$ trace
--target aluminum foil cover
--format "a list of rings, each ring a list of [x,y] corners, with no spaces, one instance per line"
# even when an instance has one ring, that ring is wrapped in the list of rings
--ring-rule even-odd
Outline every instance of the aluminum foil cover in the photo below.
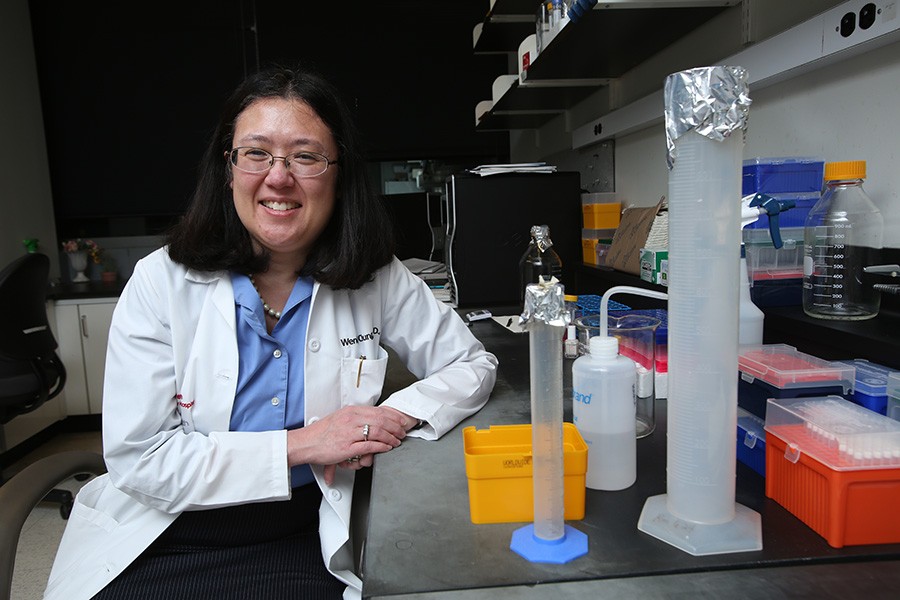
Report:
[[[549,227],[546,225],[536,225],[531,228],[531,235],[541,253],[545,252],[549,248],[553,245],[549,235]]]
[[[669,75],[666,80],[664,90],[666,132],[668,153],[667,160],[669,169],[673,168],[675,160],[675,140],[690,131],[694,131],[712,140],[721,141],[736,131],[746,130],[748,112],[751,102],[748,93],[747,70],[738,66],[712,66],[687,70]]]
[[[527,284],[525,292],[524,309],[519,318],[519,323],[525,330],[529,330],[529,325],[536,322],[541,322],[555,326],[565,327],[570,322],[570,315],[565,306],[564,287],[554,276],[548,282],[543,280],[537,284]]]

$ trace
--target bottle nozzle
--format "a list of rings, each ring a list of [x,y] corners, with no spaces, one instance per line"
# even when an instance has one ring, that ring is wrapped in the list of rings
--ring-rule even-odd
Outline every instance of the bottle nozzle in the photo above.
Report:
[[[609,299],[613,294],[620,293],[626,293],[660,299],[667,300],[668,296],[666,293],[629,286],[614,286],[606,291],[601,298],[600,307],[600,338],[608,337],[608,307]]]
[[[617,357],[619,342],[617,337],[594,336],[590,340],[590,356],[597,358],[607,358],[611,359]]]
[[[795,206],[795,201],[790,199],[779,200],[765,194],[759,193],[743,198],[745,202],[749,197],[748,208],[756,208],[758,214],[767,214],[769,218],[769,228],[770,236],[773,242],[773,246],[777,249],[783,247],[783,242],[780,233],[779,214]],[[753,219],[742,223],[742,227],[746,226],[757,219]]]

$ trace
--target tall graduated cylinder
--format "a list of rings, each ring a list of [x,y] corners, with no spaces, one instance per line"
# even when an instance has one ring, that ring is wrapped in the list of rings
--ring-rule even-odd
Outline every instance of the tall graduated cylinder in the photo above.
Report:
[[[719,142],[713,142],[691,131],[680,139],[678,159],[670,174],[669,252],[671,258],[669,268],[669,387],[668,486],[670,511],[684,519],[706,522],[729,521],[734,515],[734,477],[710,477],[712,473],[734,473],[736,456],[734,433],[736,420],[738,359],[739,252],[741,236],[739,222],[740,173],[742,166],[742,140],[739,133]],[[706,178],[698,179],[697,173],[704,173]]]
[[[743,133],[749,103],[746,70],[740,67],[720,66],[696,69],[671,75],[666,79],[666,130],[670,145],[669,212],[668,364],[667,494],[648,497],[638,523],[638,529],[695,555],[758,550],[763,547],[759,514],[735,502],[739,294],[740,203]]]

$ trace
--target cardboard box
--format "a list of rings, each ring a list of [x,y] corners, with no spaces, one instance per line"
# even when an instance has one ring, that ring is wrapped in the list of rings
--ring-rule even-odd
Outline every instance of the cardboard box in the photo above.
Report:
[[[629,208],[624,211],[607,256],[606,265],[620,271],[640,276],[640,251],[645,245],[654,221],[662,206],[662,200],[656,205],[651,207]]]
[[[518,425],[492,425],[487,429],[477,430],[473,425],[463,429],[465,462],[470,506],[470,518],[474,524],[534,521],[534,501],[532,459],[532,424]],[[585,478],[587,463],[587,445],[573,423],[563,423],[564,481],[564,519],[569,520],[583,519],[585,510]]]

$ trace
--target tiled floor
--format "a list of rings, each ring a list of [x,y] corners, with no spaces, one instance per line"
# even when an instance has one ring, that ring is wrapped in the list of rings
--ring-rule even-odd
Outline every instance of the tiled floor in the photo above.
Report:
[[[41,503],[30,515],[24,526],[19,540],[15,566],[12,582],[11,600],[37,600],[41,598],[66,521],[61,518],[58,504]],[[62,433],[34,450],[4,471],[4,476],[11,477],[22,468],[42,457],[64,450],[91,450],[99,453],[102,449],[100,432]],[[75,493],[87,481],[77,481],[71,478],[59,486]]]

